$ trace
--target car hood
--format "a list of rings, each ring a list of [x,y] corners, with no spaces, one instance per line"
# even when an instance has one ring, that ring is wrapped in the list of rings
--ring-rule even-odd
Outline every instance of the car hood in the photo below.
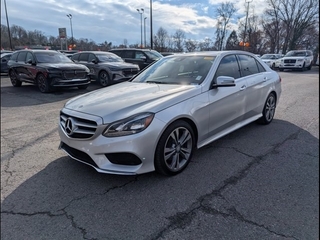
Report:
[[[38,63],[37,65],[38,67],[49,68],[63,70],[88,70],[88,68],[86,66],[78,64],[72,63]]]
[[[125,68],[138,68],[138,65],[124,62],[100,62],[99,65],[110,67],[114,67],[122,69]]]
[[[305,56],[292,56],[288,57],[284,57],[281,59],[304,59],[307,57]]]
[[[193,97],[201,92],[201,87],[198,85],[172,85],[164,84],[142,83],[123,82],[79,96],[68,101],[65,106],[66,109],[72,110],[96,116],[102,117],[104,123],[109,123],[121,119],[132,116],[132,115],[144,112],[156,112],[189,98]]]

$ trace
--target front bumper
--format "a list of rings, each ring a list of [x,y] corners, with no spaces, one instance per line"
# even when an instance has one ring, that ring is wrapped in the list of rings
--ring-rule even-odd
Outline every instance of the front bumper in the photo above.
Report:
[[[71,158],[88,165],[94,168],[98,172],[103,173],[123,175],[134,175],[154,171],[154,155],[159,136],[159,134],[165,126],[163,122],[155,118],[149,127],[140,133],[121,137],[105,137],[101,134],[105,129],[107,125],[98,125],[94,135],[92,137],[85,139],[70,138],[64,130],[60,123],[59,126],[59,133],[61,142],[59,148],[65,151]],[[117,164],[114,159],[107,159],[110,155],[123,157],[130,156],[139,160],[132,164]],[[68,114],[71,115],[69,110]]]

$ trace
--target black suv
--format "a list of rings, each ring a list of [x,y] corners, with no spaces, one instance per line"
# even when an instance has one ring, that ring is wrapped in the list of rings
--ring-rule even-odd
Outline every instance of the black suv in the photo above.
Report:
[[[106,86],[128,80],[138,73],[140,69],[138,65],[124,62],[124,60],[115,54],[110,52],[96,51],[83,51],[83,52],[72,54],[71,58],[75,63],[82,64],[88,67],[90,71],[92,79],[97,80],[101,86]]]
[[[150,64],[159,59],[163,57],[160,53],[154,50],[146,49],[125,48],[124,48],[120,49],[112,49],[108,51],[114,53],[115,53],[127,62],[139,65],[140,69],[141,70],[148,66]]]
[[[44,93],[51,92],[57,87],[77,87],[80,89],[86,89],[91,81],[89,73],[90,73],[89,69],[85,66],[77,64],[63,54],[59,52],[51,50],[21,50],[14,52],[8,62],[9,74],[13,87],[20,87],[23,82],[31,83],[37,85],[40,91]]]

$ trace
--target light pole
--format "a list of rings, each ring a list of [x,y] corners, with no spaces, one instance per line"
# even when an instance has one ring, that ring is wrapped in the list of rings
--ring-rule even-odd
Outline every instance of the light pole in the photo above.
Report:
[[[147,17],[144,17],[144,46],[146,49],[146,21]]]
[[[8,17],[6,4],[6,0],[4,0],[5,10],[6,14],[6,18],[8,31],[9,38],[10,50],[13,50],[12,46],[11,37],[10,29]]]
[[[150,0],[150,48],[153,49],[153,36],[152,21],[152,0]]]
[[[73,39],[73,35],[72,22],[72,14],[67,14],[66,16],[70,19],[71,33],[71,42],[73,48],[74,43]]]
[[[245,0],[245,3],[247,3],[246,16],[245,26],[244,33],[243,46],[243,50],[245,49],[246,41],[246,36],[247,22],[248,18],[249,6],[250,2],[254,1],[252,0]]]
[[[143,42],[142,37],[142,14],[144,13],[144,9],[142,7],[141,9],[137,9],[138,13],[140,14],[141,20],[141,43],[140,47],[141,49],[143,44],[142,40]]]

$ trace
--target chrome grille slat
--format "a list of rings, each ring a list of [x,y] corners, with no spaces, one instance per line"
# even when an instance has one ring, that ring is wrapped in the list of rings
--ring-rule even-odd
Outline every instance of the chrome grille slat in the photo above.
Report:
[[[94,121],[69,115],[66,114],[62,112],[60,112],[60,124],[65,133],[67,133],[70,138],[86,139],[92,137],[95,133],[97,129],[98,125],[98,123]],[[68,124],[67,122],[68,120],[70,125],[71,124],[72,131],[70,128],[66,129],[66,124]]]

